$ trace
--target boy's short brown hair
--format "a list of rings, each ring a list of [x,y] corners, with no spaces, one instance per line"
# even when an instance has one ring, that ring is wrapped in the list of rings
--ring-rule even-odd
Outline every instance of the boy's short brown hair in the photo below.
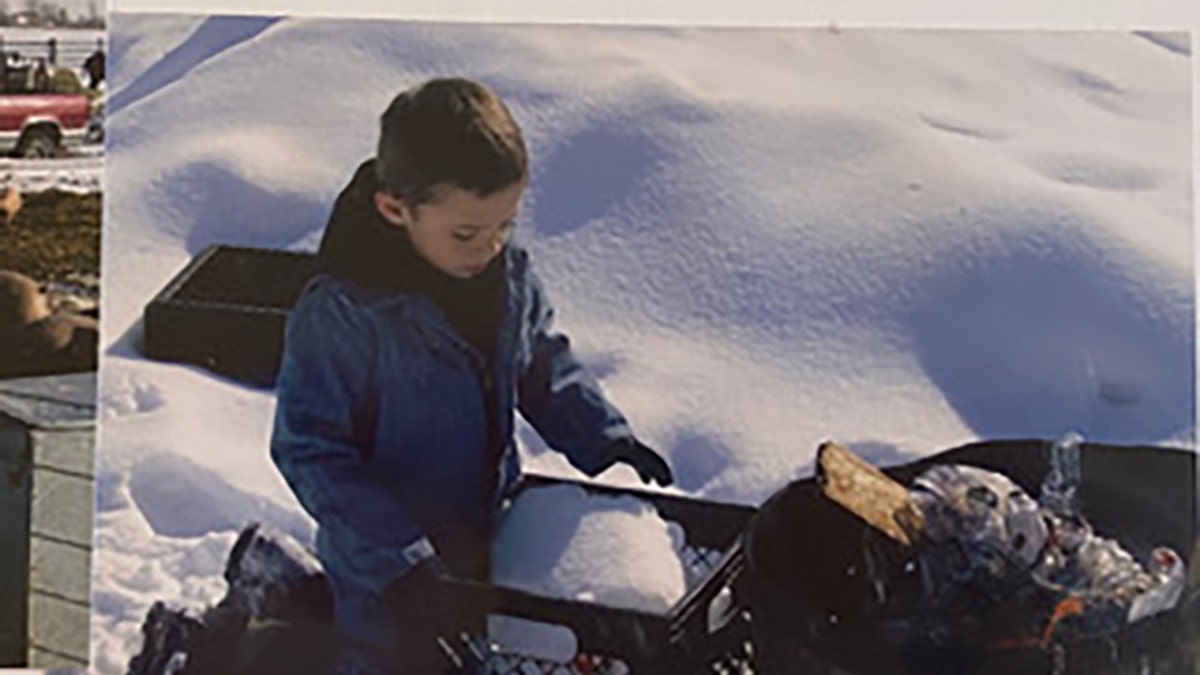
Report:
[[[483,85],[463,78],[433,79],[400,93],[381,116],[381,131],[376,158],[376,171],[382,189],[414,208],[430,200],[434,186],[445,184],[485,196],[528,178],[528,159],[521,131],[500,97]]]

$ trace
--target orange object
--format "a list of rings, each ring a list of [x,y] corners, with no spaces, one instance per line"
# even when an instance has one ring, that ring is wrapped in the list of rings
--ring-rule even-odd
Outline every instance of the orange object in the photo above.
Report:
[[[21,208],[23,203],[20,192],[10,186],[5,188],[2,197],[0,197],[0,210],[4,211],[6,218],[6,223],[11,223],[13,219]]]
[[[1042,635],[1040,644],[1044,647],[1049,644],[1053,633],[1058,623],[1062,620],[1070,616],[1083,614],[1083,602],[1078,596],[1069,596],[1057,604],[1051,617]]]
[[[1044,647],[1049,645],[1058,624],[1064,619],[1070,616],[1082,614],[1084,609],[1082,600],[1077,596],[1069,596],[1057,604],[1041,635],[1004,639],[996,642],[995,646],[1001,649],[1013,649],[1037,646]]]

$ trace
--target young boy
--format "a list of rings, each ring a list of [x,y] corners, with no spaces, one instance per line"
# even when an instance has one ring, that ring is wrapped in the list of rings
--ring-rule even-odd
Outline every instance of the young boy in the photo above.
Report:
[[[553,312],[523,250],[508,241],[528,178],[527,156],[520,129],[501,100],[483,85],[463,79],[436,79],[400,93],[383,115],[376,159],[363,163],[336,202],[319,251],[322,273],[309,284],[289,319],[271,450],[273,459],[298,498],[318,523],[317,550],[334,592],[337,625],[345,643],[339,673],[442,673],[447,668],[436,642],[458,610],[439,595],[438,577],[446,573],[486,579],[493,514],[520,471],[513,439],[515,410],[581,471],[594,476],[618,461],[632,465],[645,482],[672,483],[668,463],[634,437],[623,417],[572,354],[567,338],[551,329]]]

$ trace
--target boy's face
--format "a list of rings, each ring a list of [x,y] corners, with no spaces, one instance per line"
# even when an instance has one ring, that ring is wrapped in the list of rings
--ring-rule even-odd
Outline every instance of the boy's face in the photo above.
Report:
[[[434,267],[452,276],[465,279],[479,275],[502,249],[508,238],[526,183],[522,181],[484,197],[469,191],[447,185],[434,187],[432,199],[415,208],[410,208],[400,199],[382,191],[375,194],[375,201],[378,211],[389,223],[405,228],[415,249]]]

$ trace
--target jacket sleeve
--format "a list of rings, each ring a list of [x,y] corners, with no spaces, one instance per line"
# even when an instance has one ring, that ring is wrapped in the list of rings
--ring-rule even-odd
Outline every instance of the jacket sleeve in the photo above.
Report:
[[[303,507],[317,520],[339,570],[365,587],[378,592],[420,560],[433,555],[432,547],[403,505],[371,474],[366,457],[375,426],[374,331],[365,314],[344,295],[322,286],[320,278],[307,289],[292,312],[287,325],[284,354],[277,386],[277,403],[270,455]]]
[[[588,475],[596,475],[613,463],[610,447],[614,440],[633,436],[626,419],[604,396],[599,386],[573,354],[568,337],[552,328],[554,313],[536,276],[529,272],[531,294],[530,311],[530,358],[518,381],[519,410],[525,418],[551,447],[565,455],[573,465]]]

